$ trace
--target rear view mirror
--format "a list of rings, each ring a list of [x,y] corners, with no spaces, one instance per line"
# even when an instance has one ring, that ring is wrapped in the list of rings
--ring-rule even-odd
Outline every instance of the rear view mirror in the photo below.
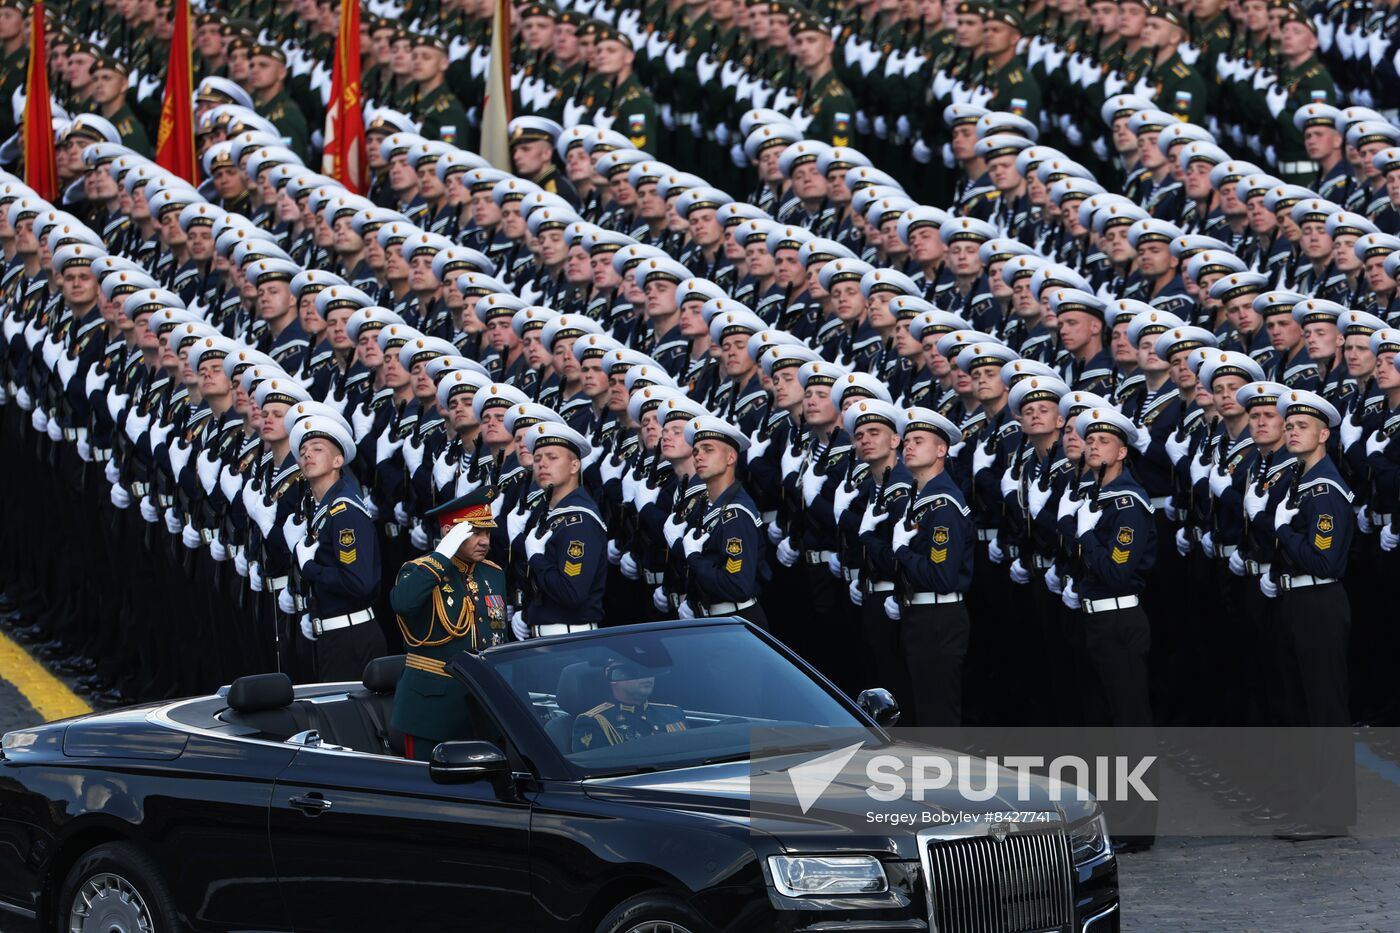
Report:
[[[856,700],[858,707],[880,726],[888,728],[896,725],[900,717],[901,711],[898,703],[890,692],[884,688],[871,688],[861,692]]]
[[[464,783],[510,775],[510,765],[506,755],[494,744],[482,741],[451,741],[440,743],[434,748],[429,765],[430,778],[436,783],[447,784]]]

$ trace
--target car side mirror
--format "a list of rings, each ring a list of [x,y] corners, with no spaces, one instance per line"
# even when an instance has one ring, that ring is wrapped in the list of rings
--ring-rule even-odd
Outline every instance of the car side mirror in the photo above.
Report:
[[[856,702],[860,709],[864,712],[880,726],[888,728],[897,725],[901,712],[898,702],[886,688],[871,688],[863,691],[859,694]]]
[[[440,743],[434,748],[429,765],[429,775],[436,784],[457,784],[509,776],[511,769],[507,756],[493,743],[482,741],[450,741]]]

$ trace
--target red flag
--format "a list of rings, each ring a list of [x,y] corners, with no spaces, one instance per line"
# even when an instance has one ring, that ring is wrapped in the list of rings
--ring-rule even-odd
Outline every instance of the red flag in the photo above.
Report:
[[[361,87],[361,41],[359,0],[343,0],[336,57],[334,62],[332,91],[326,118],[322,171],[328,176],[337,180],[354,194],[364,194],[367,189],[367,157]]]
[[[52,112],[46,60],[44,0],[35,0],[31,15],[31,35],[25,108],[23,119],[25,183],[44,199],[53,201],[60,193],[56,165]]]
[[[194,139],[192,50],[189,15],[189,0],[175,0],[174,29],[170,44],[170,55],[156,148],[155,162],[167,170],[193,184],[198,182],[198,164]]]

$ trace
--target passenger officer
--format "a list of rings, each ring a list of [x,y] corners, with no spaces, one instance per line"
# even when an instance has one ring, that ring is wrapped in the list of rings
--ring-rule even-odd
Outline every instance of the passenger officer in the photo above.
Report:
[[[604,675],[609,687],[612,699],[582,713],[575,720],[572,741],[573,750],[578,753],[607,745],[616,745],[658,733],[685,731],[685,712],[674,705],[650,702],[655,686],[655,676],[636,663],[624,660],[615,660],[606,667]]]
[[[895,594],[883,600],[888,617],[900,621],[901,644],[913,685],[914,719],[920,726],[958,726],[962,720],[962,671],[970,636],[970,622],[964,598],[972,586],[976,530],[962,492],[947,470],[948,447],[962,442],[962,433],[951,421],[929,408],[903,409],[899,425],[903,446],[903,458],[917,489],[902,521],[893,525],[890,546],[896,561]]]
[[[464,686],[445,671],[445,664],[462,651],[474,651],[507,640],[506,583],[502,568],[486,559],[496,523],[491,511],[494,490],[488,488],[475,490],[429,511],[426,516],[437,521],[443,536],[432,552],[404,564],[389,598],[408,652],[403,673],[396,690],[391,724],[404,738],[404,758],[429,761],[435,743],[473,736],[472,726],[467,713]]]
[[[299,518],[287,523],[284,530],[300,573],[310,612],[301,617],[301,634],[315,642],[314,671],[317,682],[359,681],[368,662],[386,653],[386,644],[372,608],[377,597],[380,583],[379,551],[375,528],[358,483],[345,468],[355,455],[353,435],[343,422],[321,414],[300,418],[291,429],[291,449],[298,451],[298,462],[313,499],[314,510],[309,525]]]

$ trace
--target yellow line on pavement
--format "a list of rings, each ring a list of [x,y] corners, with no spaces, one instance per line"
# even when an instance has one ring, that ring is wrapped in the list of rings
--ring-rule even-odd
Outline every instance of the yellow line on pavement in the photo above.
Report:
[[[91,707],[7,636],[0,632],[0,677],[14,685],[46,722],[92,712]]]

